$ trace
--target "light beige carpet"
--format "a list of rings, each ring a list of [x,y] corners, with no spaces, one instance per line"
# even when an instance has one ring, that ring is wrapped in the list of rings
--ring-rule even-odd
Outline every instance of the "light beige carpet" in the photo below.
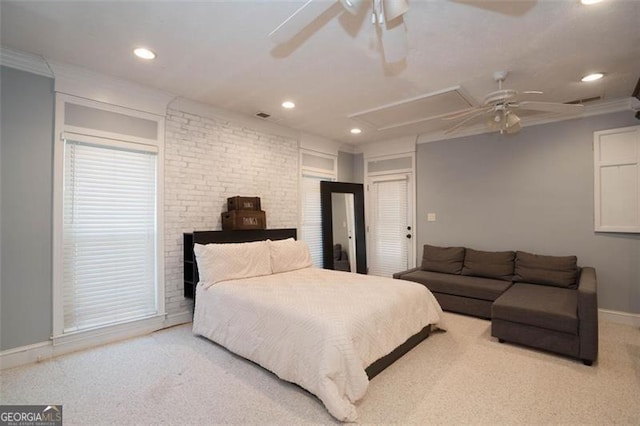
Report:
[[[600,323],[600,359],[591,368],[578,361],[510,344],[500,344],[490,336],[490,321],[446,313],[448,332],[434,334],[373,380],[364,399],[357,404],[360,423],[401,424],[640,424],[640,329],[609,323]],[[187,324],[141,337],[65,356],[38,364],[0,372],[0,404],[63,404],[65,424],[276,424],[337,423],[317,399],[296,386],[279,380],[276,376],[204,339],[193,336]]]

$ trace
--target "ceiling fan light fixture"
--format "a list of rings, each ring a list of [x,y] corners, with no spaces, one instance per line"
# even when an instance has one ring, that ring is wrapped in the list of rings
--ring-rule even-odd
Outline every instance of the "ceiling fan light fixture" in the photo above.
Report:
[[[604,74],[602,73],[592,73],[587,75],[586,75],[580,80],[583,82],[591,82],[599,80],[604,77]]]
[[[486,123],[488,128],[492,131],[498,131],[501,133],[505,133],[512,134],[518,132],[521,128],[521,120],[513,111],[499,109],[489,116]]]
[[[507,133],[512,134],[518,132],[521,128],[521,120],[515,113],[511,112],[506,115],[504,129]]]
[[[503,129],[505,119],[503,110],[497,110],[487,118],[486,124],[489,129],[493,131],[498,131]]]

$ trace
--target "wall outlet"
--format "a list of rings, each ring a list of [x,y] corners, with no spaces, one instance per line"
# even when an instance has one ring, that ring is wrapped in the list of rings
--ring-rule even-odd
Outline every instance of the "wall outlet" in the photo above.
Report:
[[[436,220],[436,213],[428,213],[427,216],[427,221],[430,222],[435,222]]]

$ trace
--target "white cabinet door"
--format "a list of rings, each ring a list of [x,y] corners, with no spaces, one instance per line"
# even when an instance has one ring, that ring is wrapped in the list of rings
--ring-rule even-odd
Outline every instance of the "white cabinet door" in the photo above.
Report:
[[[595,231],[604,232],[621,232],[640,233],[640,126],[594,132],[594,207]]]

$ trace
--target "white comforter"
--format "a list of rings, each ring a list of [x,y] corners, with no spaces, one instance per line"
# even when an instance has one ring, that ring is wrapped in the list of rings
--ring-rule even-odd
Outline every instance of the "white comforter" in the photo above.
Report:
[[[193,326],[193,333],[206,337],[273,372],[283,379],[298,384],[318,397],[333,416],[342,421],[356,421],[357,415],[354,403],[364,396],[369,383],[365,368],[394,349],[427,325],[440,323],[442,311],[434,296],[423,285],[407,281],[313,268],[252,278],[224,281],[205,289],[198,285]]]

